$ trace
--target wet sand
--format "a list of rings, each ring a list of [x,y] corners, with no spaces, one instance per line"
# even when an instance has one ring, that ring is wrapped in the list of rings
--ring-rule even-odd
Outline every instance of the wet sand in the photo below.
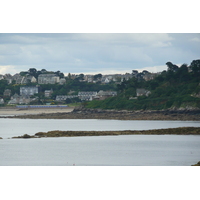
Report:
[[[9,108],[0,108],[0,116],[4,116],[17,115],[35,115],[40,114],[57,113],[64,113],[73,111],[74,108],[72,107],[69,107],[65,108],[46,108],[30,109],[25,109]]]

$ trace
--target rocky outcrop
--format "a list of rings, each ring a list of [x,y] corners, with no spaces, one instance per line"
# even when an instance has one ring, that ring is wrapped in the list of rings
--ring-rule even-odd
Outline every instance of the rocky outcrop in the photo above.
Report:
[[[7,118],[21,118],[42,119],[107,119],[126,120],[183,120],[196,121],[200,121],[200,110],[175,110],[177,109],[169,110],[145,110],[147,111],[142,110],[138,111],[116,110],[91,109],[86,108],[82,107],[78,107],[80,108],[76,108],[71,112],[56,113],[52,113],[44,114],[46,113],[35,115],[27,115],[11,116]]]
[[[200,166],[200,160],[197,164],[191,165],[194,166]]]
[[[123,131],[60,131],[58,130],[46,132],[39,132],[32,136],[30,136],[26,134],[22,136],[14,137],[12,138],[32,138],[51,137],[68,137],[87,136],[95,136],[118,135],[163,135],[167,134],[179,135],[200,135],[200,127],[182,127],[180,128],[159,129],[150,130],[136,131],[129,130]]]
[[[27,134],[22,135],[24,136],[11,137],[14,138],[25,138],[23,139],[35,138],[35,136],[31,136]]]

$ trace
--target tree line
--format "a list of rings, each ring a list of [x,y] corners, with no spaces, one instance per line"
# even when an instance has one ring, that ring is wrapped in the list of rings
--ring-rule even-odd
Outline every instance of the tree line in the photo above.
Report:
[[[193,60],[189,66],[184,63],[179,67],[171,62],[167,62],[166,64],[168,68],[162,72],[162,73],[152,80],[147,81],[141,80],[134,78],[128,80],[124,80],[121,84],[117,85],[118,96],[107,99],[103,101],[98,101],[88,102],[86,106],[89,108],[115,109],[138,110],[157,110],[173,108],[193,108],[200,108],[200,60]],[[146,90],[150,91],[150,95],[146,96],[140,96],[136,97],[136,88],[143,88]]]

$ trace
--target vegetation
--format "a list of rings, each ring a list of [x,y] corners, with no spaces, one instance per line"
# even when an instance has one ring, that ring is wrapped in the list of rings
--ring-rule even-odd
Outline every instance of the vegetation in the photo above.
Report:
[[[117,85],[118,95],[119,96],[115,97],[109,98],[103,101],[96,101],[88,102],[86,106],[88,108],[116,109],[137,110],[157,110],[173,108],[200,108],[200,60],[194,60],[189,67],[186,63],[179,67],[175,65],[170,62],[167,62],[168,70],[163,72],[153,80],[146,81],[133,78],[127,81],[125,80],[119,85]],[[140,96],[136,98],[136,90],[138,88],[143,88],[150,91],[150,95],[146,96]]]
[[[52,102],[56,103],[54,101],[57,95],[66,95],[69,93],[73,95],[77,95],[79,91],[91,91],[108,90],[112,90],[116,91],[117,88],[115,83],[102,84],[99,82],[95,83],[91,83],[80,81],[83,80],[84,74],[77,75],[73,80],[70,74],[64,79],[66,79],[66,83],[62,85],[57,83],[58,84],[41,84],[39,88],[39,93],[34,95],[34,96],[39,98],[34,102],[31,103],[33,104],[37,104],[52,103]],[[11,95],[14,95],[15,93],[19,94],[20,88],[22,86],[35,86],[39,84],[37,83],[28,83],[23,85],[21,84],[16,84],[14,80],[12,84],[8,84],[7,80],[0,80],[0,98],[4,98],[4,101],[7,102],[11,98],[3,96],[5,89],[10,89],[11,91]],[[30,75],[35,77],[37,79],[40,74],[44,74],[53,73],[57,75],[61,78],[63,78],[64,74],[59,71],[55,72],[50,72],[43,69],[41,71],[37,71],[34,67],[28,70],[30,71],[24,72],[20,72],[20,75],[23,76]],[[50,98],[45,98],[44,93],[45,90],[53,90],[53,92]],[[74,98],[76,99],[66,99],[68,100],[64,103],[73,103],[80,102],[79,98]],[[96,78],[96,79],[100,78],[102,75],[97,73]]]
[[[65,78],[67,83],[63,84],[41,84],[39,88],[39,93],[34,96],[38,98],[31,104],[43,104],[47,103],[56,104],[55,99],[57,95],[65,95],[69,94],[73,95],[77,95],[79,91],[86,91],[113,90],[118,92],[118,96],[108,98],[102,101],[96,100],[82,104],[88,108],[114,109],[121,110],[152,110],[173,109],[180,108],[185,109],[200,108],[200,60],[193,60],[190,65],[184,64],[179,67],[171,62],[166,63],[168,69],[153,79],[148,81],[143,80],[142,75],[138,78],[134,77],[128,80],[124,80],[122,83],[117,85],[113,82],[106,84],[101,84],[100,80],[103,74],[97,74],[93,76],[96,83],[83,82],[84,74],[80,74],[72,77],[70,72],[66,78],[63,73],[59,71],[51,72],[44,69],[38,71],[34,68],[30,68],[27,72],[20,72],[20,76],[26,76],[28,75],[33,76],[37,79],[40,74],[44,74],[53,73],[57,75],[61,78]],[[10,85],[6,80],[0,80],[0,98],[4,98],[5,104],[11,98],[2,95],[6,88],[11,90],[11,95],[19,94],[21,84],[16,84],[14,80]],[[150,93],[148,95],[138,96],[136,90],[141,87]],[[44,95],[44,90],[54,90],[50,98],[46,98]],[[65,103],[78,103],[80,102],[79,98],[75,98],[71,99],[67,99]],[[34,86],[38,83],[27,83],[26,86]]]
[[[75,102],[77,103],[72,103],[66,104],[69,106],[67,107],[72,107],[81,106],[81,102]]]
[[[64,78],[64,74],[59,71],[54,72],[52,71],[48,71],[45,69],[39,70],[38,72],[35,68],[31,68],[27,71],[24,71],[20,72],[20,75],[23,76],[28,76],[26,75],[30,76],[34,76],[38,81],[38,76],[41,74],[48,74],[53,73],[60,77],[60,78]]]

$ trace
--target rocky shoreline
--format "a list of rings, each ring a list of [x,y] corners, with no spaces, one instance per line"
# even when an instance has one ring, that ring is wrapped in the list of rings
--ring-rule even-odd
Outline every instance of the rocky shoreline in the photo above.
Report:
[[[73,111],[69,112],[46,113],[38,114],[24,115],[8,116],[5,118],[21,118],[26,119],[24,118],[35,119],[106,119],[125,120],[172,120],[193,121],[200,121],[200,111],[199,109],[193,110],[175,110],[145,111],[135,111],[119,110],[121,111],[115,110],[90,109],[81,107],[77,107],[79,108],[74,108]]]
[[[200,161],[196,164],[190,166],[200,166]]]
[[[147,130],[139,131],[126,130],[124,131],[60,131],[58,130],[46,132],[39,132],[34,135],[31,136],[27,134],[20,136],[12,137],[13,139],[20,138],[28,139],[29,138],[33,138],[52,137],[70,137],[89,136],[101,136],[116,135],[114,136],[123,135],[170,135],[200,135],[200,127],[182,127],[178,128],[160,129]]]

